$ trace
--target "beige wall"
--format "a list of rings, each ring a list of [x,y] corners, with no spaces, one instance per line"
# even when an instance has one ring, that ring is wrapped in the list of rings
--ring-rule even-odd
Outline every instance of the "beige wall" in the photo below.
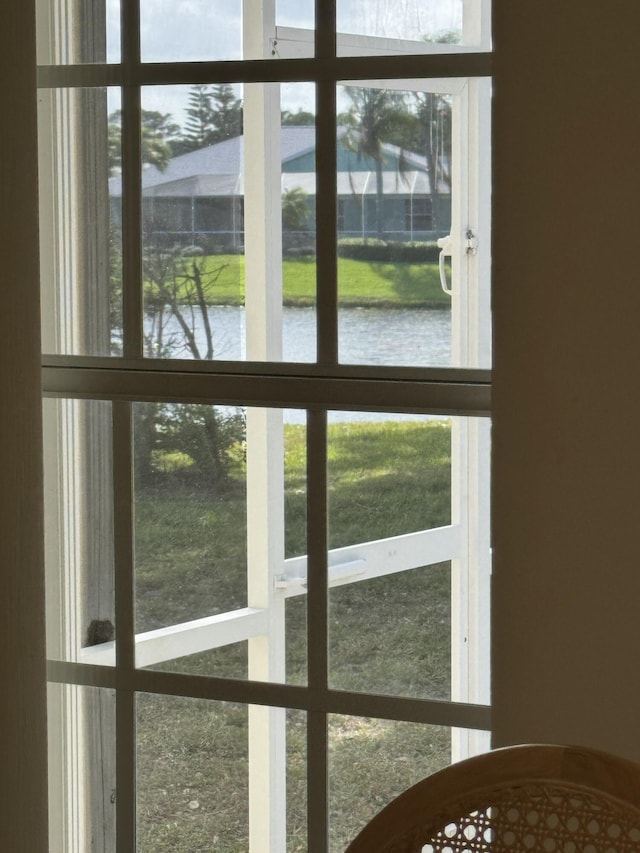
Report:
[[[635,0],[495,0],[495,229],[494,612],[494,660],[495,744],[539,740],[593,744],[640,760],[640,438],[640,50],[640,4]]]
[[[638,672],[640,584],[638,565],[639,414],[640,316],[640,184],[639,7],[636,0],[554,0],[495,0],[496,63],[495,182],[495,311],[494,546],[494,691],[496,744],[528,740],[589,743],[640,759],[640,676]],[[43,698],[38,384],[35,298],[32,52],[29,3],[4,4],[0,12],[0,61],[11,69],[3,74],[3,131],[0,146],[0,231],[3,256],[0,352],[2,395],[0,505],[0,600],[2,604],[2,771],[0,849],[24,853],[44,850]]]

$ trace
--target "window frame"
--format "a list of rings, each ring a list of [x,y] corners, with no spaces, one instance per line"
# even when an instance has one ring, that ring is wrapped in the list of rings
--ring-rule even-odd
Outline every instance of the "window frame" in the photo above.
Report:
[[[354,408],[486,416],[489,412],[489,372],[475,368],[376,368],[338,363],[336,252],[334,232],[337,218],[335,176],[335,84],[341,80],[360,80],[372,61],[377,73],[373,79],[414,79],[416,67],[408,74],[410,56],[379,59],[344,57],[331,59],[333,73],[325,70],[333,34],[320,13],[317,34],[318,59],[306,60],[293,76],[288,59],[251,59],[238,63],[201,63],[196,75],[187,62],[146,67],[138,62],[134,37],[122,51],[131,58],[120,66],[49,67],[40,70],[40,85],[83,85],[85,80],[118,82],[121,67],[135,68],[136,83],[123,88],[124,179],[132,188],[125,203],[123,217],[128,238],[125,247],[125,354],[123,359],[45,355],[43,365],[45,395],[113,400],[120,437],[114,442],[115,470],[120,470],[119,485],[124,496],[131,489],[127,477],[131,439],[130,401],[147,397],[298,407],[303,404],[309,409],[308,433],[317,448],[326,446],[326,409]],[[243,81],[262,83],[267,96],[273,78],[316,82],[318,95],[318,218],[328,226],[318,237],[318,277],[328,284],[318,296],[318,363],[307,367],[279,362],[268,344],[244,364],[216,362],[206,364],[168,363],[141,358],[140,238],[138,229],[127,228],[140,217],[140,146],[131,130],[140,114],[140,87],[150,83]],[[135,668],[133,643],[119,642],[116,672],[88,669],[81,664],[54,662],[49,666],[53,681],[117,687],[120,671],[128,673],[136,686],[118,690],[118,720],[129,732],[118,748],[118,790],[132,791],[134,775],[132,737],[134,692],[141,690],[239,700],[271,708],[288,707],[305,709],[309,716],[309,834],[320,851],[326,835],[326,730],[323,723],[329,713],[354,713],[470,728],[488,728],[488,706],[340,694],[328,688],[326,651],[309,656],[309,689],[251,681],[241,684],[211,677],[207,689],[166,673],[142,673]],[[309,499],[310,516],[319,520],[316,529],[309,529],[309,599],[315,601],[309,623],[309,648],[323,646],[327,628],[326,463],[323,452],[309,455],[309,471],[316,485]],[[450,78],[463,68],[466,76],[488,76],[490,55],[435,53],[419,57],[425,77]],[[116,616],[121,632],[132,625],[132,557],[123,532],[120,577],[116,579]],[[132,802],[123,805],[118,797],[118,834],[134,829]],[[131,518],[121,517],[119,530],[130,530]],[[123,10],[123,32],[128,33],[128,10]]]

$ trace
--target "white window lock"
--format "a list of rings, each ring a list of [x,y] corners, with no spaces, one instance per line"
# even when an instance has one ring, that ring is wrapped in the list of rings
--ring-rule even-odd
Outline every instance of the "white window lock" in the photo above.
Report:
[[[442,289],[447,295],[452,295],[452,289],[448,284],[445,266],[445,258],[453,255],[453,240],[451,234],[437,240],[437,245],[440,249],[439,258],[439,267],[440,281]],[[464,249],[467,256],[476,255],[479,243],[475,232],[469,227],[465,233]]]

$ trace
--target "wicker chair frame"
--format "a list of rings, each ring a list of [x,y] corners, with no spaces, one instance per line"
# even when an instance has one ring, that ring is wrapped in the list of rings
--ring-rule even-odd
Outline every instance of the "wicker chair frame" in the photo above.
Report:
[[[347,849],[347,853],[640,853],[640,765],[608,754],[584,748],[540,745],[526,745],[497,750],[453,765],[421,781],[400,795],[368,823]]]

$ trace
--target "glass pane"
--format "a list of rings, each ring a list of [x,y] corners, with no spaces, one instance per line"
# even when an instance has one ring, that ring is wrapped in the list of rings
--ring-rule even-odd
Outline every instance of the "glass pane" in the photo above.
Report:
[[[119,111],[120,90],[82,88],[39,91],[39,151],[40,239],[43,349],[47,352],[72,355],[106,355],[119,353],[122,319],[122,265],[120,199],[110,191],[109,179],[120,167],[120,133],[112,127],[110,113]]]
[[[137,853],[168,853],[172,851],[220,850],[226,853],[249,849],[249,820],[258,835],[269,832],[265,822],[270,800],[286,789],[287,815],[278,815],[282,822],[278,849],[294,852],[306,848],[306,726],[304,713],[221,702],[142,694],[137,697]],[[279,731],[278,743],[263,742],[257,731],[268,731],[269,723],[272,732]],[[274,751],[275,777],[269,780],[269,750]],[[254,787],[259,793],[251,803],[248,794]]]
[[[452,298],[442,288],[438,262],[440,250],[436,241],[450,232],[452,211],[452,96],[401,88],[390,85],[390,89],[347,85],[338,88],[338,269],[340,362],[347,363],[429,366],[452,365]],[[451,269],[448,261],[445,271],[450,285]]]
[[[40,0],[36,4],[37,26],[37,61],[42,65],[120,62],[120,0],[99,0],[66,2],[66,0]]]
[[[453,539],[448,546],[435,530],[451,523],[451,421],[444,419],[369,416],[369,420],[346,420],[344,415],[333,414],[330,425],[328,454],[330,559],[329,576],[330,685],[334,688],[448,700],[451,694],[451,569],[449,560],[455,555]]]
[[[464,4],[462,0],[372,0],[337,0],[337,32],[344,35],[338,42],[338,55],[353,55],[389,52],[415,53],[424,50],[425,44],[438,43],[456,45],[463,42],[463,6],[480,6],[479,2],[475,4]],[[409,43],[398,45],[398,39]],[[465,27],[469,30],[469,22],[465,21]],[[472,13],[465,10],[468,16]]]
[[[49,850],[70,853],[86,853],[90,850],[116,851],[116,726],[115,691],[105,689],[59,684],[48,684]]]
[[[145,355],[156,358],[235,359],[244,357],[244,296],[242,156],[242,102],[239,88],[223,84],[216,86],[144,88],[142,104],[143,212],[144,333]]]
[[[276,22],[279,27],[292,27],[313,30],[315,26],[315,15],[314,0],[276,0]]]
[[[331,416],[328,434],[329,521],[329,681],[332,688],[392,695],[488,704],[490,543],[489,538],[489,424],[479,419],[368,415],[363,413],[348,420],[344,413]],[[478,460],[467,468],[467,459]]]
[[[47,500],[45,507],[45,547],[47,626],[47,656],[52,659],[106,665],[115,665],[115,626],[112,449],[111,404],[99,401],[59,400],[44,399],[44,471]]]
[[[347,412],[331,413],[328,438],[329,518],[330,548],[342,548],[357,543],[394,537],[451,524],[451,419],[423,416]]]
[[[304,593],[299,584],[289,583],[283,573],[285,541],[290,554],[297,552],[305,538],[305,474],[304,425],[299,412],[285,412],[286,429],[281,411],[251,408],[246,410],[200,405],[147,403],[134,405],[136,658],[138,666],[210,675],[285,682],[288,656],[291,681],[304,682],[306,665],[304,643],[306,620],[304,608],[285,608],[285,599]],[[283,650],[277,661],[269,650],[274,647]],[[290,627],[284,617],[295,610]]]
[[[339,689],[443,700],[451,699],[451,569],[448,561],[330,589],[330,685]]]
[[[140,0],[141,56],[143,62],[161,62],[230,60],[242,58],[242,3],[237,0],[192,0],[188,3],[177,0]]]
[[[423,778],[449,765],[452,760],[459,760],[455,744],[460,735],[470,735],[473,740],[479,736],[488,745],[485,733],[465,731],[434,726],[369,718],[329,715],[329,821],[330,853],[341,853],[365,825],[387,804],[406,789]]]
[[[315,89],[310,83],[294,83],[281,86],[254,84],[241,87],[235,84],[153,87],[143,89],[142,142],[144,313],[145,355],[156,358],[174,358],[314,361],[316,356],[315,119]],[[270,104],[274,107],[272,128],[260,132],[262,111]],[[243,136],[243,118],[252,119],[248,125],[257,129]],[[114,199],[121,193],[119,178],[111,184]]]

